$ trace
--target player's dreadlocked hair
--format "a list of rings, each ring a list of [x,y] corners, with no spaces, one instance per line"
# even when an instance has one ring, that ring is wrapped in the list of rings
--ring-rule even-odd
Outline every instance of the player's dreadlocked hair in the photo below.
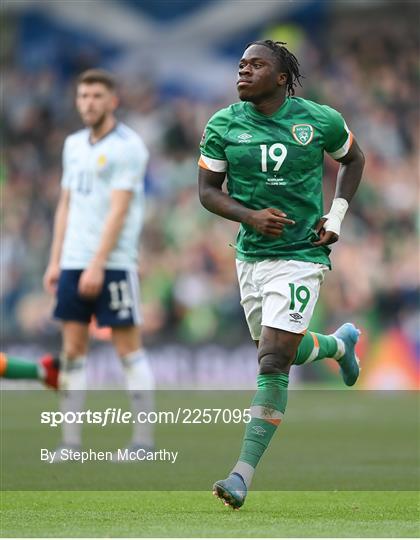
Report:
[[[259,41],[254,41],[248,44],[246,48],[252,45],[262,45],[268,47],[273,53],[279,65],[281,70],[287,74],[287,92],[289,96],[295,95],[295,88],[297,85],[302,86],[300,79],[304,77],[299,72],[299,62],[294,54],[292,53],[285,47],[286,43],[284,42],[268,40],[257,40]]]

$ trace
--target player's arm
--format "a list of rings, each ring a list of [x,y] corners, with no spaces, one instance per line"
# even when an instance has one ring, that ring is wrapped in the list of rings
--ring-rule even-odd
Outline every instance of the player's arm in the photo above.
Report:
[[[337,241],[340,234],[341,224],[350,203],[359,185],[361,179],[365,161],[363,153],[341,114],[337,111],[327,106],[323,106],[324,122],[324,150],[329,153],[331,157],[340,163],[336,184],[335,196],[330,211],[320,219],[316,227],[320,239],[312,244],[315,246],[328,245]]]
[[[342,158],[338,160],[340,163],[340,167],[338,172],[336,185],[335,198],[344,198],[349,204],[357,190],[360,183],[365,162],[365,158],[363,153],[354,137],[348,153]]]
[[[95,297],[100,293],[104,279],[104,271],[105,265],[110,254],[116,245],[127,215],[134,192],[127,190],[111,190],[110,208],[105,221],[98,248],[88,267],[82,273],[79,282],[78,290],[81,295],[88,297]]]
[[[294,221],[287,218],[285,213],[278,209],[270,208],[259,210],[254,210],[247,208],[224,192],[222,188],[225,177],[225,172],[214,172],[199,165],[199,173],[198,177],[199,187],[199,196],[201,204],[209,211],[232,221],[243,223],[252,227],[262,234],[273,237],[280,236],[286,224],[294,224]]]
[[[60,259],[66,228],[70,196],[70,191],[67,189],[62,189],[58,204],[56,209],[54,221],[52,245],[51,246],[49,262],[43,278],[43,282],[45,290],[50,293],[55,293],[60,273]]]
[[[360,183],[365,161],[364,155],[356,140],[352,136],[352,142],[349,150],[344,157],[337,159],[340,165],[337,177],[335,195],[330,212],[319,221],[316,228],[319,235],[319,240],[313,243],[314,246],[327,245],[334,243],[339,239],[341,224],[350,202],[355,194]]]

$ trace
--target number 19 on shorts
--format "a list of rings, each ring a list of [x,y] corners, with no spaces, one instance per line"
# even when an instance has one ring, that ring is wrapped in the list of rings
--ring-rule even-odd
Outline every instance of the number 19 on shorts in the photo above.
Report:
[[[290,293],[290,301],[289,310],[294,311],[296,310],[296,305],[299,304],[297,308],[300,313],[304,311],[310,299],[310,293],[309,289],[305,286],[301,285],[302,286],[297,286],[293,283],[289,283]]]

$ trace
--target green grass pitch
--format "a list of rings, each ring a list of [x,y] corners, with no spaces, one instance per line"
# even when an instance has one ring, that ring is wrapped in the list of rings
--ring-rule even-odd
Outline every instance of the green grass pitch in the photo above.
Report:
[[[20,492],[2,493],[2,506],[1,535],[10,537],[207,537],[418,537],[420,533],[418,516],[420,511],[419,496],[414,492],[251,492],[244,507],[237,512],[225,507],[208,492]]]
[[[334,392],[291,392],[288,420],[272,443],[260,466],[244,507],[237,512],[225,507],[211,493],[211,483],[227,472],[239,450],[243,429],[241,425],[190,426],[187,431],[178,425],[159,426],[157,437],[159,447],[180,449],[182,456],[177,466],[152,464],[147,474],[145,465],[48,465],[39,463],[39,447],[55,448],[60,433],[39,424],[39,410],[55,410],[56,398],[52,393],[42,392],[2,393],[0,456],[2,490],[0,532],[5,537],[420,537],[418,396],[413,393]],[[167,411],[184,401],[190,406],[206,406],[208,401],[227,406],[249,402],[249,397],[238,393],[227,396],[221,393],[205,395],[184,392],[157,396]],[[127,440],[129,432],[91,428],[84,439],[85,445],[104,449]],[[109,406],[112,397],[108,393],[90,397],[95,408]],[[146,486],[153,491],[141,491]]]

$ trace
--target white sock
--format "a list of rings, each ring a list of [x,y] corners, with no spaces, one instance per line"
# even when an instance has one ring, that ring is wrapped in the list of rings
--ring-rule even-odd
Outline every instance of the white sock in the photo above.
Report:
[[[86,357],[82,356],[70,361],[66,356],[62,355],[60,359],[59,387],[60,393],[60,404],[61,412],[65,413],[70,411],[75,412],[82,411],[84,406],[87,385],[86,368]],[[82,424],[64,422],[62,425],[62,437],[63,445],[70,446],[81,446],[81,438]]]
[[[239,460],[231,472],[232,473],[236,473],[240,474],[244,481],[247,488],[248,489],[249,489],[255,472],[255,468],[251,466],[251,465],[247,463]]]
[[[337,343],[337,351],[335,355],[334,354],[334,359],[339,360],[345,353],[345,345],[342,339],[336,337],[336,336],[332,336],[336,339]]]
[[[154,410],[154,400],[155,380],[146,353],[142,348],[129,354],[122,358],[123,367],[126,377],[126,386],[130,396],[133,415],[137,418],[139,412],[148,412]],[[154,445],[154,428],[153,424],[136,422],[133,426],[133,431],[132,444],[153,447]]]

